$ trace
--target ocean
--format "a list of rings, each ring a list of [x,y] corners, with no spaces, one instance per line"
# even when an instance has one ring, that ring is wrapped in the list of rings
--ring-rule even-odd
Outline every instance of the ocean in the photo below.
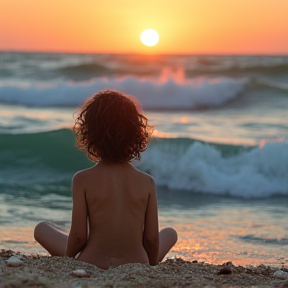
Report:
[[[73,114],[84,100],[101,89],[115,89],[134,96],[140,100],[144,113],[155,127],[154,135],[140,162],[134,162],[135,167],[152,175],[157,184],[160,227],[174,226],[179,234],[179,242],[167,256],[216,263],[228,261],[241,265],[266,264],[288,267],[288,56],[222,55],[136,55],[34,53],[0,52],[0,235],[0,248],[44,253],[43,249],[33,241],[32,228],[40,221],[51,221],[68,231],[71,215],[71,177],[79,170],[94,165],[84,154],[76,149],[72,132]]]

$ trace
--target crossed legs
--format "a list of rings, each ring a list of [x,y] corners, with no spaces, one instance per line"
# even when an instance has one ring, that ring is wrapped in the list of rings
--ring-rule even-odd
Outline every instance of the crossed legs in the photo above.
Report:
[[[54,227],[50,224],[46,222],[41,222],[35,227],[34,232],[34,237],[37,242],[51,254],[51,256],[64,256],[66,248],[67,241],[68,239],[68,235],[64,232]]]
[[[158,261],[161,262],[165,256],[176,243],[178,238],[178,236],[176,230],[170,227],[168,227],[161,230],[160,229],[159,236],[159,244]]]
[[[46,222],[41,222],[34,228],[34,236],[35,240],[53,256],[64,256],[65,251],[68,238],[68,235],[64,232],[52,226]],[[174,245],[177,241],[177,232],[172,228],[168,227],[163,229],[159,233],[159,248],[158,259],[160,263],[165,256]]]

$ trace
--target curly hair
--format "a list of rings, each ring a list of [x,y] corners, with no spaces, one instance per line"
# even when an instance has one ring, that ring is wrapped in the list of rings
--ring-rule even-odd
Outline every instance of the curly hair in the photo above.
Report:
[[[102,90],[86,100],[79,109],[74,125],[73,130],[76,135],[76,146],[81,150],[86,151],[89,158],[94,161],[100,161],[111,164],[128,162],[141,159],[140,153],[146,150],[149,139],[153,131],[153,126],[148,125],[148,121],[146,117],[140,113],[140,103],[133,97],[121,93],[121,92],[110,90]]]

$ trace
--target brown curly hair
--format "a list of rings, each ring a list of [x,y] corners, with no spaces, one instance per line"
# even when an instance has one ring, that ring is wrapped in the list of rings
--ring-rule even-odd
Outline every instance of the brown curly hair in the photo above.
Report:
[[[104,90],[97,93],[85,101],[80,108],[77,114],[74,125],[73,130],[76,135],[76,145],[79,149],[87,152],[89,158],[94,161],[102,161],[111,164],[128,162],[141,159],[140,153],[146,150],[149,139],[153,131],[153,126],[148,125],[148,121],[146,117],[140,113],[140,104],[135,98],[121,93],[121,92],[110,90]]]

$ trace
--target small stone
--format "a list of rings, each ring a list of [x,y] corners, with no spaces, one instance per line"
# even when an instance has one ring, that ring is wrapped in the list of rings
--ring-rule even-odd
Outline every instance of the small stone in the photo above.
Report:
[[[288,279],[288,272],[282,271],[283,270],[278,270],[274,272],[273,276],[276,278],[286,280],[284,279]]]
[[[0,256],[1,257],[7,258],[13,256],[14,254],[15,253],[11,250],[9,250],[1,249]]]
[[[229,266],[233,266],[233,264],[230,260],[229,262],[226,262],[221,265]]]
[[[222,267],[217,273],[218,275],[223,274],[232,274],[232,269],[228,266],[224,266],[226,267]]]
[[[15,256],[11,256],[10,258],[6,260],[6,265],[9,267],[18,267],[22,265],[23,263],[24,262],[20,260],[19,257]]]
[[[71,276],[79,278],[89,278],[92,276],[90,275],[83,269],[78,269],[73,271],[72,270]]]
[[[193,260],[192,263],[198,263],[198,260]]]
[[[20,253],[14,256],[18,257],[21,261],[22,260],[29,258],[24,254],[22,253]]]

